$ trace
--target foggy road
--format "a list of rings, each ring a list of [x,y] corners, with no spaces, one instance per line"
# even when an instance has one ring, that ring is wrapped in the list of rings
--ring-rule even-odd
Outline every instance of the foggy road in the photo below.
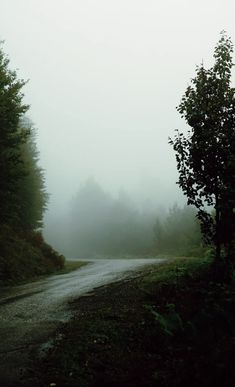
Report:
[[[2,289],[0,299],[0,384],[12,381],[17,380],[24,369],[28,364],[30,355],[37,353],[49,339],[52,334],[61,322],[68,320],[71,316],[68,306],[68,302],[90,291],[96,287],[133,275],[137,269],[149,264],[162,262],[164,259],[124,259],[122,260],[97,260],[92,262],[78,270],[62,275],[54,275],[41,280],[11,288]]]

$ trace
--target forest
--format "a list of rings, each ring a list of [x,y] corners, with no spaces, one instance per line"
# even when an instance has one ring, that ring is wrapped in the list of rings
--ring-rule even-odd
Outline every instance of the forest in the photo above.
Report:
[[[39,155],[36,143],[36,129],[26,114],[29,107],[24,104],[22,89],[26,82],[17,78],[17,73],[9,68],[9,60],[1,45],[0,52],[0,176],[0,211],[1,215],[0,224],[0,282],[20,280],[49,272],[62,267],[64,263],[64,258],[53,250],[43,239],[41,232],[43,221],[43,216],[49,198],[45,188],[43,169],[39,166]]]
[[[215,263],[227,267],[233,267],[233,242],[234,228],[233,195],[234,190],[233,131],[231,124],[233,115],[233,89],[230,85],[232,62],[232,42],[224,33],[215,50],[215,66],[206,71],[203,66],[197,68],[196,77],[188,88],[177,110],[193,130],[187,136],[178,131],[173,139],[168,140],[174,149],[179,173],[179,184],[187,198],[189,205],[181,206],[174,204],[168,209],[144,209],[130,197],[123,188],[116,196],[109,194],[94,178],[88,179],[71,199],[69,211],[65,218],[58,219],[49,229],[49,238],[59,250],[69,257],[76,258],[150,257],[161,254],[194,256],[208,254],[212,254],[215,247]],[[45,257],[49,268],[63,266],[64,258],[45,242],[42,235],[43,219],[49,198],[45,184],[44,172],[40,166],[36,140],[37,133],[34,125],[26,114],[29,108],[23,101],[23,88],[27,82],[17,78],[17,73],[9,68],[9,59],[1,47],[0,65],[1,91],[1,179],[0,195],[1,211],[1,279],[14,277],[14,270],[20,272],[20,261],[29,259],[29,273],[31,265],[36,274],[47,270],[45,265],[35,265],[35,259],[42,262]],[[19,251],[23,251],[19,259],[15,258]],[[216,123],[221,119],[221,125]],[[18,244],[23,246],[18,250]]]
[[[0,182],[1,223],[0,240],[1,244],[0,267],[0,278],[1,282],[11,281],[45,273],[62,268],[64,264],[64,257],[45,242],[42,234],[43,224],[43,218],[49,199],[45,184],[44,172],[40,165],[39,153],[37,147],[37,131],[27,114],[29,107],[23,103],[24,96],[23,91],[26,82],[18,78],[16,72],[10,69],[9,59],[1,46],[0,57],[1,100],[0,123],[1,128],[0,137],[1,155]],[[123,189],[116,198],[105,191],[94,179],[89,178],[71,200],[69,213],[66,218],[57,219],[56,224],[52,224],[49,230],[49,238],[59,251],[72,258],[84,258],[145,257],[156,256],[160,254],[169,254],[198,255],[202,250],[202,245],[199,226],[192,209],[175,205],[167,211],[152,211],[140,208]]]
[[[65,216],[57,217],[55,222],[50,223],[47,235],[54,245],[68,257],[93,258],[114,258],[149,257],[161,255],[203,255],[206,249],[202,242],[199,222],[197,221],[195,210],[186,205],[182,207],[174,203],[168,210],[160,209],[151,209],[139,206],[124,190],[120,190],[117,196],[113,196],[102,188],[94,179],[90,178],[83,184],[78,192],[70,201],[69,214]]]
[[[58,213],[44,224],[51,198],[46,179],[46,171],[41,167],[36,125],[31,121],[29,105],[25,104],[24,90],[27,82],[21,79],[11,65],[2,42],[0,48],[0,279],[1,291],[0,304],[1,318],[0,385],[10,387],[19,381],[19,386],[146,387],[180,387],[201,385],[207,387],[233,386],[235,378],[234,364],[235,356],[235,293],[234,289],[235,241],[235,89],[232,85],[233,45],[231,38],[223,30],[214,50],[214,64],[207,69],[203,64],[196,67],[196,75],[191,80],[176,110],[187,125],[187,130],[176,130],[168,139],[168,145],[175,157],[178,179],[176,183],[186,197],[184,204],[173,201],[171,205],[144,206],[124,188],[118,190],[108,189],[98,177],[81,179],[69,202],[67,214]],[[54,160],[59,174],[63,167],[59,160]],[[50,141],[51,153],[54,143]],[[74,163],[74,170],[80,167]],[[66,158],[70,158],[69,149]]]

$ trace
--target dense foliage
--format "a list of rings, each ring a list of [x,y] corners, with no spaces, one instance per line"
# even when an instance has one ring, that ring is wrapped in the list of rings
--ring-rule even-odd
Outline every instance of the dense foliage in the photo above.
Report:
[[[22,88],[26,83],[22,80],[17,80],[17,73],[8,69],[9,60],[0,48],[0,202],[1,224],[7,224],[16,227],[23,227],[32,230],[41,226],[43,213],[46,204],[47,196],[45,192],[43,174],[41,169],[38,165],[38,153],[35,141],[35,133],[29,121],[24,116],[29,107],[23,103],[23,97]]]
[[[0,204],[1,222],[6,223],[15,223],[18,219],[18,213],[20,204],[18,198],[18,185],[25,173],[21,158],[21,146],[27,139],[29,132],[23,128],[19,126],[20,119],[29,108],[23,102],[23,95],[21,90],[25,83],[23,80],[18,80],[15,72],[8,69],[9,60],[0,48]]]
[[[215,65],[207,71],[203,65],[197,68],[195,77],[186,91],[178,108],[179,112],[190,127],[187,136],[178,131],[174,139],[170,141],[176,153],[177,166],[179,173],[179,185],[188,198],[188,204],[195,205],[198,211],[198,217],[201,223],[202,231],[207,242],[212,243],[215,247],[215,257],[217,262],[223,257],[231,262],[233,254],[233,244],[235,228],[235,146],[235,89],[231,87],[232,56],[233,48],[231,41],[223,31],[214,53]]]
[[[9,60],[0,46],[0,283],[17,279],[23,279],[27,277],[48,272],[63,267],[64,258],[57,253],[43,241],[42,236],[38,231],[42,226],[42,220],[48,197],[45,189],[43,172],[38,163],[38,154],[33,126],[25,116],[29,106],[24,104],[22,91],[25,81],[17,79],[17,73],[8,68]]]

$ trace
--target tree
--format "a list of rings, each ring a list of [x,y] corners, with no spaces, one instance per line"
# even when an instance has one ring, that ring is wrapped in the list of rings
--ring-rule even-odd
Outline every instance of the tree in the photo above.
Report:
[[[215,65],[208,70],[202,65],[196,68],[196,76],[191,82],[184,95],[180,104],[177,109],[190,127],[186,136],[178,131],[173,139],[168,140],[176,153],[177,168],[179,173],[178,183],[188,199],[188,204],[195,205],[198,211],[197,215],[200,221],[202,232],[207,243],[211,243],[215,248],[215,263],[217,264],[223,260],[232,260],[233,241],[235,230],[235,220],[234,216],[235,202],[235,89],[231,87],[231,79],[233,44],[223,31],[214,51]]]
[[[21,159],[24,167],[25,175],[20,179],[17,196],[19,203],[19,218],[20,226],[25,230],[34,230],[42,227],[43,223],[43,215],[47,205],[48,195],[45,190],[44,175],[42,168],[38,165],[39,155],[36,144],[36,131],[30,120],[25,117],[20,121],[20,127],[30,132],[26,142],[21,145]]]
[[[25,173],[23,164],[21,158],[21,145],[26,141],[29,134],[29,131],[19,126],[20,119],[28,109],[28,106],[23,103],[23,95],[21,89],[25,85],[25,81],[17,79],[17,75],[15,71],[12,71],[8,68],[9,60],[2,50],[1,44],[0,47],[0,215],[1,223],[13,224],[17,222],[18,218],[19,201],[17,195],[19,181]]]

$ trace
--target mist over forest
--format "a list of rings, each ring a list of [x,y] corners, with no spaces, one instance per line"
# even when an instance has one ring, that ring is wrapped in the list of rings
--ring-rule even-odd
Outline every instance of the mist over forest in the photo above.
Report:
[[[60,251],[68,257],[73,258],[77,257],[86,258],[143,257],[154,256],[160,254],[170,254],[174,253],[192,255],[200,248],[201,241],[200,228],[195,216],[195,212],[192,208],[175,204],[168,208],[155,205],[149,201],[140,204],[132,199],[124,189],[120,190],[117,195],[113,195],[106,191],[101,186],[94,178],[89,178],[81,187],[71,200],[68,207],[68,212],[59,214],[53,219],[48,219],[47,227],[45,231],[47,239]]]
[[[34,226],[40,227],[46,240],[68,257],[151,256],[172,252],[174,244],[176,254],[193,254],[201,245],[193,208],[185,208],[186,200],[176,183],[178,177],[174,152],[167,140],[178,129],[186,133],[188,127],[176,110],[188,81],[192,77],[195,65],[203,58],[203,63],[208,67],[212,62],[211,53],[219,33],[225,26],[233,38],[233,16],[222,8],[219,1],[198,2],[198,7],[193,7],[194,18],[186,0],[182,0],[178,3],[168,0],[164,2],[121,0],[117,4],[108,0],[94,1],[55,0],[38,2],[22,0],[4,2],[4,12],[0,12],[1,37],[4,41],[3,50],[10,59],[10,69],[17,69],[17,76],[31,82],[24,82],[23,101],[30,109],[25,113],[34,128],[27,146],[32,148],[37,168],[25,184],[25,190],[22,194],[22,203],[29,202],[32,219],[36,219]],[[216,25],[211,18],[212,6],[218,17]],[[9,24],[10,19],[12,25],[19,26],[17,36]],[[32,196],[37,204],[33,209]],[[200,32],[198,26],[199,18],[201,22]],[[42,194],[37,199],[36,191]]]
[[[73,200],[91,175],[106,194],[112,208],[125,205],[118,199],[120,190],[125,191],[133,204],[128,211],[134,223],[139,224],[141,218],[159,217],[177,203],[182,208],[186,200],[176,185],[177,175],[174,153],[168,143],[168,137],[178,128],[186,128],[175,108],[178,104],[197,63],[203,58],[205,64],[211,63],[211,52],[226,18],[228,31],[233,32],[233,17],[215,1],[204,2],[200,0],[198,7],[193,7],[193,19],[186,0],[182,0],[178,3],[170,0],[164,2],[123,0],[114,2],[108,0],[94,1],[55,0],[37,1],[1,1],[2,10],[0,14],[1,28],[1,39],[5,41],[3,49],[9,56],[11,69],[17,69],[18,77],[31,80],[24,86],[24,99],[26,104],[30,104],[28,115],[37,129],[35,138],[40,156],[39,166],[44,170],[45,186],[49,199],[44,217],[44,235],[49,242],[74,255],[68,248],[70,241],[67,236],[72,221],[70,217]],[[142,253],[145,244],[151,245],[153,219],[142,221],[150,231],[143,239]],[[219,20],[216,26],[211,18],[211,8],[216,9]],[[66,232],[56,238],[56,228]],[[11,25],[18,26],[17,35]],[[201,20],[201,29],[198,31],[198,20]]]

